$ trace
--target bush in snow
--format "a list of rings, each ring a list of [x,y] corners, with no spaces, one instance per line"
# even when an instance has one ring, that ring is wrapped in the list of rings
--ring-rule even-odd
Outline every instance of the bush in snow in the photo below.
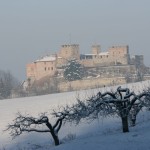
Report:
[[[69,60],[67,65],[65,66],[64,73],[64,78],[69,81],[79,80],[83,78],[84,76],[84,69],[82,65],[81,67],[81,64],[76,61],[78,60],[73,59],[75,60]]]
[[[62,143],[66,143],[66,142],[74,140],[76,138],[76,134],[75,134],[70,133],[66,135],[61,141]]]

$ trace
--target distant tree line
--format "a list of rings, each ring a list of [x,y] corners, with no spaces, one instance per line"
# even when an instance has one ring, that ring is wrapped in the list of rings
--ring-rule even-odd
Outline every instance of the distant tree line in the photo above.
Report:
[[[13,89],[17,88],[18,84],[19,86],[19,81],[8,71],[6,71],[0,70],[0,99],[3,99],[10,98],[11,94]]]

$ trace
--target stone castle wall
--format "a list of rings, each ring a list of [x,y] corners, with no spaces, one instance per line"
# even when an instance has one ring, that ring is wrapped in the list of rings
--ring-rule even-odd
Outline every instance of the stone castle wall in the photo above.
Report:
[[[109,86],[115,85],[124,84],[126,83],[126,79],[123,77],[118,78],[114,77],[112,78],[94,78],[82,80],[80,80],[69,82],[63,82],[58,85],[59,90],[65,92],[63,91],[79,90],[94,88]]]

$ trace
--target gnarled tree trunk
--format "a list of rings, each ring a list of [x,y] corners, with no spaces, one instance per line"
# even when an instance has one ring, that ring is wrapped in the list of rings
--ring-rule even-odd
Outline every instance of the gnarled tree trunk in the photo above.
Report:
[[[59,145],[60,144],[58,136],[53,132],[55,131],[51,131],[51,134],[54,140],[55,146]]]
[[[121,118],[122,120],[122,128],[123,132],[129,132],[128,121],[128,117],[126,116]]]

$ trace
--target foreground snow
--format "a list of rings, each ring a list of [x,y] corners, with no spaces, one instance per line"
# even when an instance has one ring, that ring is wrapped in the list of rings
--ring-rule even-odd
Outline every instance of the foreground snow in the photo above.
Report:
[[[59,146],[55,147],[53,146],[52,141],[51,135],[47,133],[45,134],[36,133],[24,134],[11,141],[11,138],[7,132],[3,132],[9,122],[10,123],[15,118],[15,114],[18,112],[25,114],[30,114],[34,116],[38,116],[38,114],[46,111],[50,112],[54,109],[58,108],[58,106],[63,106],[63,105],[75,103],[78,94],[83,97],[90,95],[99,91],[100,90],[104,91],[109,90],[113,90],[113,87],[108,88],[91,90],[76,92],[70,92],[66,93],[54,94],[43,96],[34,97],[26,98],[13,99],[0,101],[0,116],[1,120],[0,127],[0,149],[6,148],[7,149],[39,149],[74,150],[92,150],[90,149],[97,150],[110,150],[108,149],[114,150],[118,150],[135,149],[139,150],[142,149],[146,150],[150,149],[150,143],[149,145],[150,137],[150,120],[149,122],[150,116],[150,112],[142,113],[138,116],[138,123],[136,127],[130,129],[130,133],[123,134],[121,130],[121,123],[119,118],[107,118],[105,119],[101,118],[91,123],[83,122],[77,126],[73,125],[67,124],[63,126],[59,134],[59,136],[63,143]],[[138,92],[144,89],[150,85],[149,81],[144,81],[146,82],[142,82],[128,85],[124,85],[124,87],[129,87],[130,89],[134,89],[134,91]],[[52,118],[52,122],[55,120]]]
[[[150,150],[150,143],[149,145],[150,137],[150,122],[149,120],[140,124],[140,123],[135,127],[130,129],[130,133],[121,133],[121,130],[118,128],[114,128],[113,125],[103,131],[99,131],[96,133],[87,137],[82,139],[78,139],[66,144],[60,145],[59,147],[55,148],[52,149],[57,150],[132,150]]]

